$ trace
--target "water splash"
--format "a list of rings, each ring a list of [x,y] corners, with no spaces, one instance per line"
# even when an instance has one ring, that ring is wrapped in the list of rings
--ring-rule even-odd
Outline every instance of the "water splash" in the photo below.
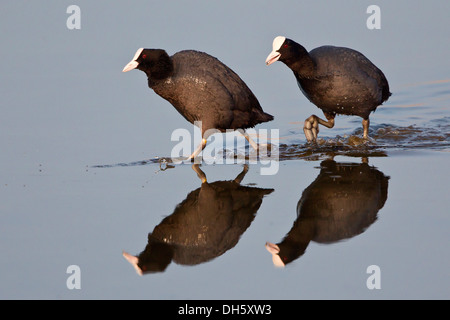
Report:
[[[316,143],[284,143],[277,146],[272,144],[270,155],[273,159],[277,157],[279,161],[296,160],[301,159],[309,161],[322,160],[331,156],[364,157],[386,157],[390,151],[405,150],[415,150],[420,149],[427,150],[450,151],[450,117],[445,117],[440,119],[434,120],[425,126],[410,125],[402,126],[387,124],[373,125],[370,130],[370,138],[366,140],[362,138],[362,129],[358,129],[349,135],[338,135],[334,137],[319,138]],[[103,168],[137,166],[153,164],[158,164],[161,171],[174,168],[174,160],[169,157],[154,157],[154,158],[126,163],[121,163],[92,166],[96,168]],[[227,159],[249,162],[252,158],[252,149],[246,146],[244,150],[224,150],[216,155],[217,160],[221,159],[223,163],[227,163]],[[265,159],[263,157],[256,160]]]

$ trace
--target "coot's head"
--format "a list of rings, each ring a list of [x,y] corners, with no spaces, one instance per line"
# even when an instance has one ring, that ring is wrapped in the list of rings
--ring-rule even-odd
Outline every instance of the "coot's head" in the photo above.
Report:
[[[269,65],[279,60],[287,64],[292,61],[300,59],[303,55],[307,54],[307,53],[304,47],[294,41],[283,36],[279,36],[274,39],[273,44],[273,50],[269,55],[266,60],[266,65]]]
[[[139,48],[133,58],[123,69],[123,73],[129,71],[133,69],[138,69],[143,71],[153,78],[163,78],[172,72],[173,66],[169,56],[168,55],[165,50],[159,49],[149,49]]]

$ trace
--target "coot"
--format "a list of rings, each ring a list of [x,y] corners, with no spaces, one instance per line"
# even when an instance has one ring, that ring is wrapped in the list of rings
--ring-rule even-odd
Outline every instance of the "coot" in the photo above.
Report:
[[[194,159],[205,147],[208,136],[212,133],[210,129],[216,129],[223,133],[228,129],[239,130],[256,150],[257,144],[250,139],[244,129],[253,127],[258,124],[272,120],[273,116],[264,112],[256,97],[240,77],[222,62],[206,53],[192,50],[181,51],[170,57],[163,49],[149,49],[139,48],[130,62],[124,67],[123,73],[136,68],[146,73],[149,87],[155,91],[158,95],[170,102],[185,119],[192,123],[201,121],[202,142],[188,159]]]
[[[343,47],[327,46],[318,47],[308,53],[304,47],[292,40],[279,35],[273,42],[273,50],[266,59],[266,64],[269,65],[278,60],[282,61],[293,71],[300,89],[309,100],[323,111],[326,121],[314,115],[305,120],[304,133],[309,142],[315,141],[319,130],[318,123],[332,129],[336,114],[353,115],[362,117],[363,133],[364,138],[368,138],[369,114],[385,101],[387,101],[390,95],[388,82],[383,72],[361,53],[352,49]]]

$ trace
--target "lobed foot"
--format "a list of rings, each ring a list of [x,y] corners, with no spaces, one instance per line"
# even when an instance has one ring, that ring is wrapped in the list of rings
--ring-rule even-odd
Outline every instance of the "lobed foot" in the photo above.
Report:
[[[308,142],[316,142],[317,137],[319,132],[319,124],[318,117],[314,115],[313,115],[308,118],[305,121],[303,130],[305,135]]]
[[[328,128],[333,128],[334,126],[334,120],[335,114],[332,114],[324,112],[324,114],[327,119],[327,121],[321,119],[315,115],[312,115],[308,118],[305,121],[303,130],[304,130],[305,135],[308,142],[316,142],[317,137],[319,132],[319,124],[320,124]]]

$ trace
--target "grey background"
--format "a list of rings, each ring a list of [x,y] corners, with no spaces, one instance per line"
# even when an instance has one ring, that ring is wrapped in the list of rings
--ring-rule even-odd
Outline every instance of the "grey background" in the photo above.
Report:
[[[385,72],[394,94],[389,102],[372,116],[373,125],[388,123],[401,127],[412,125],[448,129],[448,76],[450,71],[448,1],[150,1],[7,1],[0,3],[0,94],[1,98],[0,115],[0,298],[74,299],[79,298],[205,299],[414,298],[449,298],[448,209],[448,150],[405,150],[401,145],[384,158],[371,158],[369,162],[391,177],[388,200],[377,222],[357,238],[331,245],[310,244],[305,256],[283,270],[275,269],[264,247],[266,241],[279,242],[295,221],[295,208],[302,191],[317,177],[319,161],[296,160],[281,162],[278,175],[261,177],[257,166],[251,169],[244,182],[275,189],[274,194],[266,197],[254,221],[235,248],[211,262],[193,267],[183,267],[172,263],[164,274],[138,277],[121,255],[123,249],[135,254],[143,250],[148,233],[201,183],[188,165],[162,172],[157,165],[98,168],[92,166],[134,162],[158,156],[169,156],[174,143],[170,141],[172,130],[179,128],[193,129],[168,103],[149,90],[143,73],[135,71],[123,74],[121,70],[139,47],[164,48],[170,54],[185,49],[198,49],[217,57],[240,75],[256,95],[265,111],[274,115],[275,120],[257,128],[278,128],[286,143],[305,143],[300,122],[317,111],[300,92],[290,71],[280,63],[266,67],[264,63],[276,35],[285,35],[301,43],[309,50],[324,44],[347,46],[361,51]],[[217,165],[204,168],[210,181],[233,179],[242,167]],[[366,288],[366,267],[372,264],[380,265],[382,272],[382,290],[371,291]],[[339,117],[334,129],[320,131],[325,136],[351,132],[361,124],[359,119]],[[80,265],[82,273],[82,290],[66,289],[66,267],[72,264]],[[367,7],[375,3],[381,7],[381,30],[366,29]],[[81,30],[66,29],[67,7],[76,3],[81,9]],[[356,158],[338,157],[342,161],[359,162]]]

